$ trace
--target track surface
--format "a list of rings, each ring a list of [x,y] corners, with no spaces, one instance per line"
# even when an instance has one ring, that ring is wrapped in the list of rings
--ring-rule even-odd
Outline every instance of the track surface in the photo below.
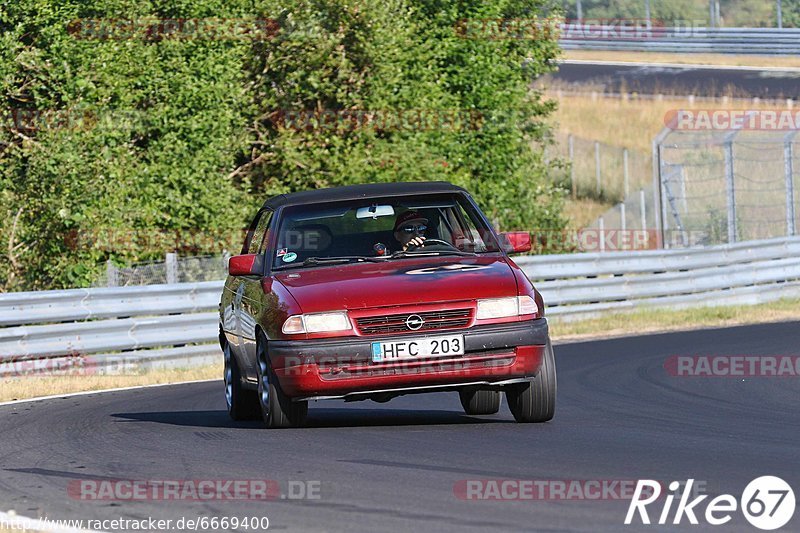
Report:
[[[591,90],[608,93],[635,92],[642,94],[676,94],[720,97],[730,94],[735,97],[786,98],[797,99],[800,94],[800,72],[760,71],[728,69],[712,69],[689,66],[682,67],[648,66],[629,66],[598,64],[567,64],[559,64],[559,70],[545,78],[570,86],[586,86]]]
[[[0,408],[0,510],[14,509],[20,515],[56,518],[171,518],[203,516],[269,516],[272,529],[294,531],[528,531],[712,530],[709,526],[623,527],[628,501],[464,501],[454,496],[454,483],[465,479],[608,480],[619,479],[704,480],[710,492],[738,494],[752,478],[769,474],[781,476],[800,494],[800,378],[681,378],[668,376],[663,367],[666,357],[679,354],[800,355],[800,322],[647,336],[556,346],[560,399],[555,420],[545,425],[516,425],[504,404],[498,416],[465,417],[454,393],[402,397],[387,404],[326,402],[312,405],[309,429],[266,431],[254,423],[232,423],[225,414],[221,383],[202,383],[70,398]],[[67,497],[66,485],[73,479],[223,479],[276,479],[284,489],[289,480],[320,480],[322,497],[316,501],[115,502],[81,501]],[[738,513],[731,523],[714,531],[755,531]],[[800,531],[800,516],[796,515],[784,530]],[[656,520],[661,506],[650,514]]]

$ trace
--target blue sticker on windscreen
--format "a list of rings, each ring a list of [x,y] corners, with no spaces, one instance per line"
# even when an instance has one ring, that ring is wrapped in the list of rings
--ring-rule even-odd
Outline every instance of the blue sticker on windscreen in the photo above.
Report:
[[[283,261],[286,262],[292,262],[296,260],[297,258],[297,254],[293,252],[289,252],[283,255]]]

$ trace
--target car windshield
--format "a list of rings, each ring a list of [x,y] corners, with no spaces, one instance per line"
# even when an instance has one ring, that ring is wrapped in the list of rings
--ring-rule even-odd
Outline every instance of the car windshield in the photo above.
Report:
[[[495,237],[480,215],[467,199],[459,195],[428,195],[369,199],[320,204],[313,204],[288,207],[283,211],[272,266],[279,269],[363,261],[391,260],[420,255],[469,255],[499,251]]]

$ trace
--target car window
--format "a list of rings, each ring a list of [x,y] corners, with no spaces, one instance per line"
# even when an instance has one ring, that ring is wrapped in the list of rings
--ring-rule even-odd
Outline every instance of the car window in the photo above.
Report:
[[[444,243],[426,245],[426,250],[457,251],[473,253],[496,252],[498,248],[490,230],[468,200],[460,195],[431,195],[370,199],[322,204],[314,204],[288,207],[283,210],[273,262],[276,268],[300,262],[312,257],[322,258],[381,255],[376,252],[380,246],[386,247],[387,254],[403,249],[395,231],[396,222],[412,211],[416,217],[410,220],[410,226],[415,231],[422,231],[427,240],[435,239]],[[358,218],[357,211],[374,205],[391,206],[392,215],[362,218]]]
[[[272,211],[264,211],[260,213],[256,226],[249,235],[245,245],[244,253],[253,254],[263,253],[266,249],[269,225],[273,215]]]

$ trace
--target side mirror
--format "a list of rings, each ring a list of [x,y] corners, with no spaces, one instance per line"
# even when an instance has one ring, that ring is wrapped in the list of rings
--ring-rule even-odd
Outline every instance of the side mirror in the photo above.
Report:
[[[255,254],[246,254],[230,257],[228,264],[228,273],[232,276],[259,276],[263,275],[263,263],[262,256]]]
[[[531,242],[531,237],[529,232],[506,232],[500,234],[501,243],[507,253],[523,253],[531,251],[532,247]]]

